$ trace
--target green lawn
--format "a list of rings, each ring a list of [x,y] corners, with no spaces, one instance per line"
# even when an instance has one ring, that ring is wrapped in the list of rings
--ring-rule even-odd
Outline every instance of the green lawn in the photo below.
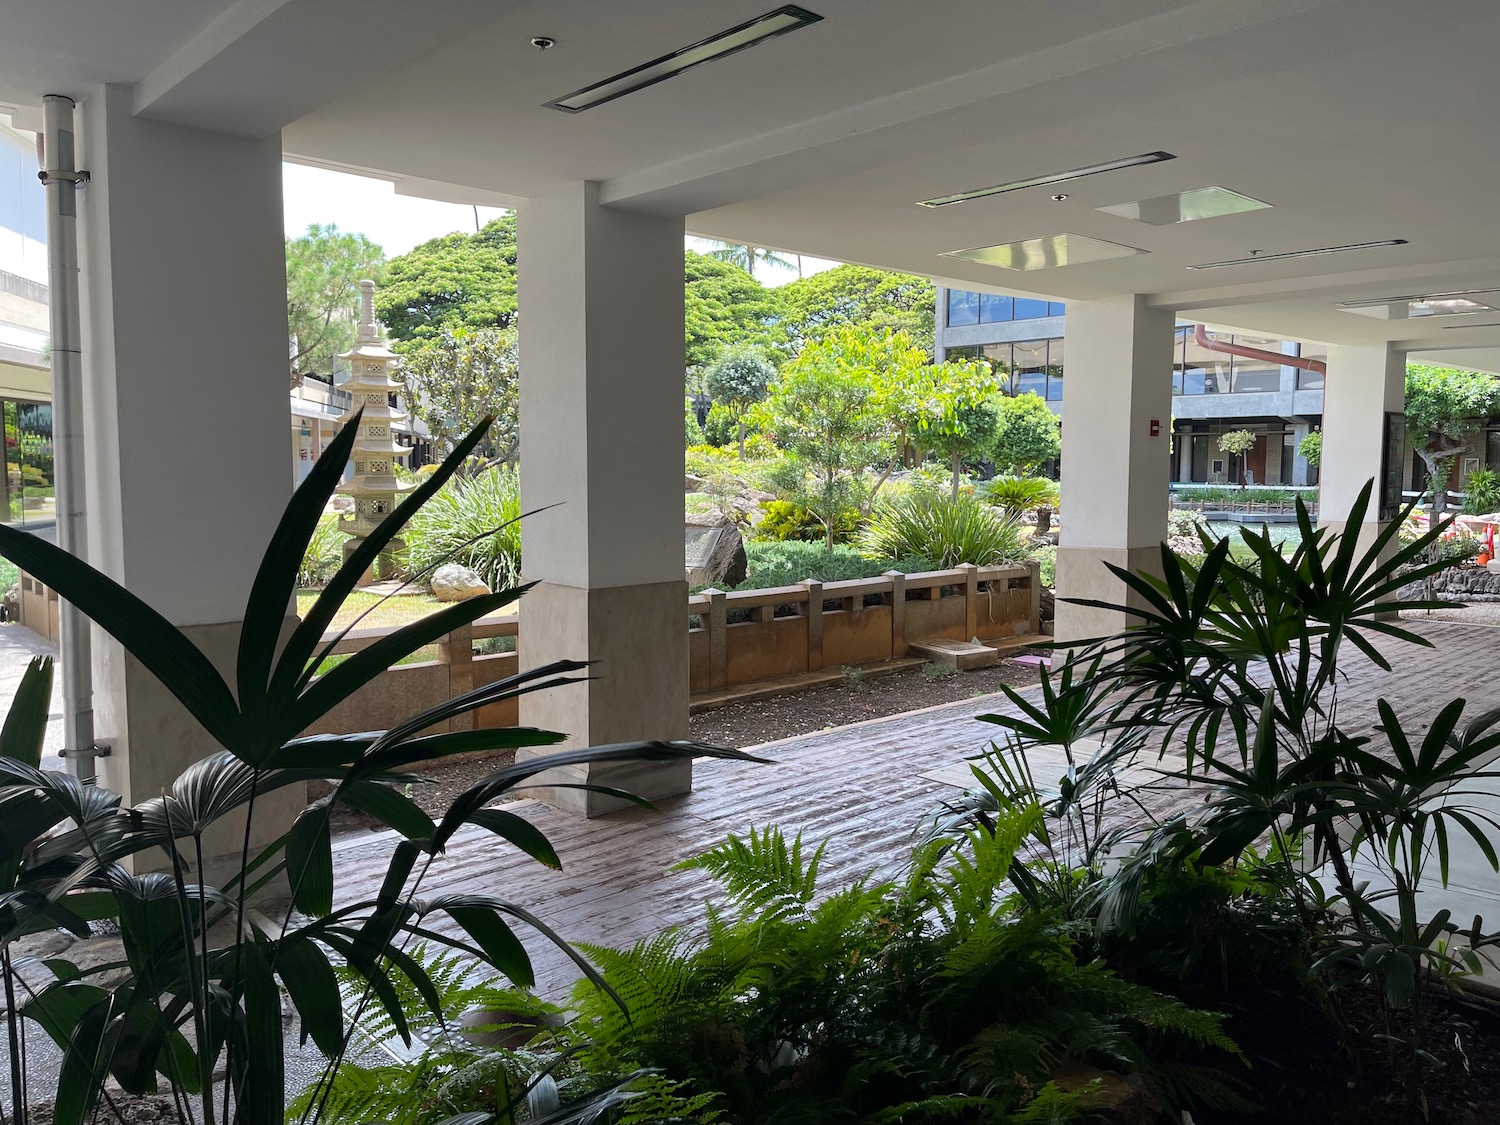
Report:
[[[403,625],[426,616],[440,608],[443,604],[430,594],[399,595],[384,599],[379,595],[355,590],[347,597],[333,621],[333,628],[342,628],[365,613],[357,628],[370,628]],[[297,594],[297,612],[299,617],[305,617],[318,596],[319,590],[299,590]]]

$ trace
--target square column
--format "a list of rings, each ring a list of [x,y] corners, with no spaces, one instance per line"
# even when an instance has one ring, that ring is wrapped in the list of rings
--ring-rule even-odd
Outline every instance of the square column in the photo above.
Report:
[[[1131,570],[1160,571],[1160,544],[1166,535],[1169,500],[1169,466],[1173,314],[1148,307],[1141,295],[1068,303],[1068,357],[1062,439],[1061,535],[1056,560],[1056,640],[1062,644],[1118,632],[1134,621],[1124,613],[1066,604],[1063,598],[1089,598],[1127,604],[1126,587],[1103,565],[1108,563]]]
[[[285,467],[287,428],[285,279],[280,136],[251,140],[135,118],[131,88],[107,85],[81,103],[79,166],[92,172],[92,183],[79,193],[88,561],[181,627],[232,682],[241,617],[256,570],[291,492]],[[160,794],[185,766],[219,748],[165,689],[114,641],[93,630],[97,734],[113,751],[98,763],[98,781],[134,803]],[[257,804],[258,835],[270,840],[284,831],[303,798],[297,786]],[[237,830],[226,824],[221,855],[238,851]]]
[[[1375,489],[1363,523],[1357,531],[1362,546],[1372,540],[1384,525],[1379,519],[1379,503],[1384,464],[1385,414],[1404,412],[1405,353],[1385,344],[1371,346],[1334,345],[1329,348],[1328,373],[1325,381],[1322,454],[1319,471],[1319,525],[1342,533],[1350,508],[1367,481],[1374,479]]]
[[[521,473],[523,510],[557,505],[526,519],[523,530],[525,575],[542,583],[521,600],[519,648],[523,669],[567,658],[594,661],[593,680],[520,698],[522,723],[567,733],[566,748],[642,739],[682,739],[688,734],[689,665],[683,535],[681,403],[684,356],[683,222],[600,206],[597,183],[579,183],[525,205],[518,218],[519,306],[525,327],[521,340]],[[679,763],[548,770],[541,783],[590,781],[655,798],[689,791],[692,765]],[[542,787],[538,796],[591,817],[623,806],[622,802],[577,790]],[[521,758],[548,752],[522,750]]]

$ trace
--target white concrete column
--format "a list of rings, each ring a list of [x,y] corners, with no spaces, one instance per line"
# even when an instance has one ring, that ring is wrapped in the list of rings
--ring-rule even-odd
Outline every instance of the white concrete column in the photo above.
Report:
[[[233,663],[243,609],[258,564],[288,498],[285,285],[279,136],[249,140],[135,118],[130,88],[104,87],[82,102],[82,166],[93,180],[79,196],[84,336],[88,560],[180,626],[233,681]],[[96,629],[94,651],[98,736],[112,743],[113,754],[99,763],[99,781],[134,802],[159,794],[185,765],[218,747],[142,667]],[[287,826],[276,819],[301,799],[290,792],[259,806],[258,820],[272,838]]]
[[[1324,393],[1323,444],[1320,466],[1319,525],[1343,532],[1351,506],[1367,481],[1375,480],[1375,491],[1359,532],[1362,542],[1374,538],[1382,525],[1379,514],[1386,414],[1404,412],[1405,353],[1385,344],[1377,345],[1331,345]]]
[[[1117,632],[1132,622],[1126,614],[1070,605],[1063,598],[1094,598],[1127,605],[1126,588],[1103,564],[1160,572],[1159,546],[1165,536],[1168,505],[1173,314],[1148,307],[1140,295],[1092,301],[1068,302],[1067,406],[1063,418],[1061,534],[1056,563],[1056,639],[1065,643]]]
[[[594,660],[594,681],[521,697],[522,722],[567,733],[569,748],[646,738],[685,739],[688,727],[688,641],[683,538],[681,388],[684,367],[683,222],[600,206],[594,183],[580,183],[525,205],[518,221],[519,305],[521,316],[521,474],[524,509],[559,505],[527,519],[523,531],[525,576],[542,582],[520,604],[520,660],[528,668],[561,658]],[[691,764],[551,770],[544,781],[592,781],[655,798],[691,788]],[[613,810],[620,802],[575,790],[544,789],[546,800],[591,815]]]

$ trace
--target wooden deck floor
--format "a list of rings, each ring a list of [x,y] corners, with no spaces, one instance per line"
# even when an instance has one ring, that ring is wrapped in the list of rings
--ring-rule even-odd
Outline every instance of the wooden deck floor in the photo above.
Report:
[[[1004,697],[986,697],[769,744],[757,752],[776,760],[774,765],[711,761],[696,766],[693,794],[663,802],[656,812],[636,810],[588,822],[533,801],[508,806],[531,819],[550,836],[565,865],[562,872],[549,871],[487,833],[465,833],[436,864],[423,885],[423,894],[462,890],[501,895],[527,907],[570,940],[623,946],[671,925],[693,925],[701,916],[707,882],[695,873],[666,874],[669,866],[748,828],[778,825],[813,842],[829,841],[821,880],[829,888],[857,875],[898,873],[908,856],[912,830],[955,788],[923,775],[947,772],[984,748],[995,729],[974,716],[997,709]],[[1488,657],[1500,633],[1489,627],[1419,620],[1413,626],[1437,645],[1437,651],[1385,642],[1397,670],[1387,675],[1349,648],[1347,681],[1339,691],[1345,726],[1374,726],[1376,697],[1388,697],[1401,716],[1426,719],[1450,699],[1461,695],[1470,701],[1469,714],[1500,705],[1500,682]],[[341,887],[372,894],[384,870],[391,842],[383,833],[340,837],[336,844]],[[539,938],[527,937],[544,995],[561,996],[577,970]],[[1058,775],[1058,759],[1032,761],[1039,783]],[[1198,798],[1182,792],[1166,799],[1185,803]]]

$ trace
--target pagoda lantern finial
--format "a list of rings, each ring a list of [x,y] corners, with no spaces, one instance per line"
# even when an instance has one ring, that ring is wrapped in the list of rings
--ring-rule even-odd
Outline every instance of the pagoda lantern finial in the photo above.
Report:
[[[395,440],[395,423],[407,416],[391,405],[401,386],[392,376],[399,366],[399,357],[388,348],[374,314],[375,283],[369,279],[360,282],[360,318],[354,348],[338,357],[349,362],[351,373],[343,388],[352,394],[352,407],[339,421],[348,426],[358,417],[359,431],[352,447],[353,476],[336,490],[354,499],[354,513],[341,519],[341,529],[353,537],[344,546],[345,558],[388,517],[405,486],[395,476],[396,464],[411,452]],[[395,554],[404,548],[404,541],[394,538],[380,556],[379,565],[389,572]]]

